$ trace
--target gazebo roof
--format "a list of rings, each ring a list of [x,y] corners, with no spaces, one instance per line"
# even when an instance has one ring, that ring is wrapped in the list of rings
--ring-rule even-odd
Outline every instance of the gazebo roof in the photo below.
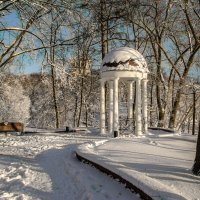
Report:
[[[147,67],[147,64],[143,56],[137,51],[131,48],[127,47],[122,47],[113,50],[106,55],[103,60],[101,68],[101,73],[109,71],[131,71],[144,72],[148,73],[149,71]]]

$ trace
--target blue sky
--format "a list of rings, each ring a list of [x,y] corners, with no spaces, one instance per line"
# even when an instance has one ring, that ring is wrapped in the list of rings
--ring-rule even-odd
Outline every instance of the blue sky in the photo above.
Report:
[[[32,59],[27,56],[23,56],[23,57],[18,60],[21,60],[22,61],[22,65],[18,66],[20,65],[15,65],[15,66],[13,65],[10,69],[11,72],[17,74],[23,73],[27,74],[32,73],[37,73],[41,71],[41,64],[42,60],[40,58]]]

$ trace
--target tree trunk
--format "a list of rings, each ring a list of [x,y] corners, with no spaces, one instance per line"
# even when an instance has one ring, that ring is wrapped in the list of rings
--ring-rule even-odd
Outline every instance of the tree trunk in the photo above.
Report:
[[[188,127],[187,125],[188,131],[188,135],[190,132],[190,118],[188,118]]]
[[[179,108],[181,93],[179,92],[178,91],[174,102],[173,107],[170,118],[169,127],[170,128],[175,128],[176,126],[176,120],[177,112]]]
[[[200,174],[200,119],[199,122],[199,126],[198,135],[197,142],[196,151],[196,155],[194,163],[192,170],[192,173],[195,175],[199,176]]]
[[[86,104],[85,106],[85,124],[87,128],[88,126],[88,109]]]
[[[74,120],[73,125],[75,128],[76,126],[76,118],[78,106],[78,98],[79,97],[75,96],[75,103],[74,116],[73,114],[74,118],[73,116],[74,119],[73,122]]]
[[[195,135],[195,125],[196,111],[196,92],[194,87],[193,90],[193,124],[192,131],[192,135]]]
[[[107,53],[108,51],[108,23],[106,19],[105,20],[106,6],[105,0],[100,0],[100,4],[101,14],[100,18],[101,30],[101,39],[102,55],[102,60]]]
[[[154,85],[152,80],[150,95],[151,93],[150,102],[150,126],[153,127],[153,109],[152,111],[153,105],[153,91]]]
[[[180,80],[179,87],[176,94],[174,101],[174,104],[172,106],[172,112],[171,112],[169,124],[169,128],[176,128],[176,123],[177,113],[179,108],[181,97],[182,88],[183,88],[185,81],[185,79],[188,73],[188,70],[189,69],[185,70],[183,75],[181,79]]]
[[[54,46],[56,39],[56,35],[57,31],[52,28],[54,27],[51,27],[51,30],[50,45],[53,47],[50,48],[50,59],[51,69],[52,83],[53,97],[55,113],[56,121],[55,120],[56,124],[56,128],[59,128],[59,113],[58,108],[57,95],[56,86],[56,82],[55,65],[54,67],[55,61],[55,47],[52,46],[53,44]]]
[[[157,77],[156,92],[157,99],[158,111],[158,127],[163,127],[164,125],[164,118],[165,114],[161,99],[161,87],[160,89],[161,81],[161,60],[162,58],[161,53],[161,49],[158,49],[158,56],[157,71]],[[161,44],[161,41],[160,42]]]
[[[81,87],[80,102],[79,112],[77,124],[78,128],[80,125],[81,118],[82,114],[83,100],[83,94],[84,80],[85,79],[81,78]]]
[[[193,108],[193,106],[192,104],[189,108],[184,114],[180,120],[177,126],[177,127],[179,131],[182,125],[183,125],[187,118],[189,118],[189,115]]]
[[[55,73],[53,65],[52,68],[52,83],[53,95],[54,105],[56,120],[56,128],[59,128],[59,116],[58,105],[56,92],[56,88]]]

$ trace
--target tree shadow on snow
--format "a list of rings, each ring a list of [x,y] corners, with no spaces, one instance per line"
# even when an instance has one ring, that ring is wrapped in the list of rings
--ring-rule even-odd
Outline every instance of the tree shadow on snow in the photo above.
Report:
[[[72,200],[79,199],[79,194],[81,193],[78,182],[76,179],[76,175],[77,171],[74,168],[75,164],[80,165],[79,161],[75,157],[74,150],[77,146],[72,144],[73,145],[68,145],[64,148],[60,149],[50,149],[43,152],[34,158],[28,158],[19,156],[11,155],[0,155],[0,163],[5,169],[5,177],[0,186],[1,191],[3,192],[15,194],[16,196],[20,197],[20,195],[27,195],[35,199],[46,199],[50,200],[61,199]],[[8,169],[5,168],[6,165]]]

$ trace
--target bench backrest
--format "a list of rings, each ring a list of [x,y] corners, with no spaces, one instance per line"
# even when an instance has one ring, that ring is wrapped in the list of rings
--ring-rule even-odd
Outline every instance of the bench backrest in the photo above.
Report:
[[[10,122],[6,123],[0,123],[0,132],[24,132],[24,124],[19,122]]]

